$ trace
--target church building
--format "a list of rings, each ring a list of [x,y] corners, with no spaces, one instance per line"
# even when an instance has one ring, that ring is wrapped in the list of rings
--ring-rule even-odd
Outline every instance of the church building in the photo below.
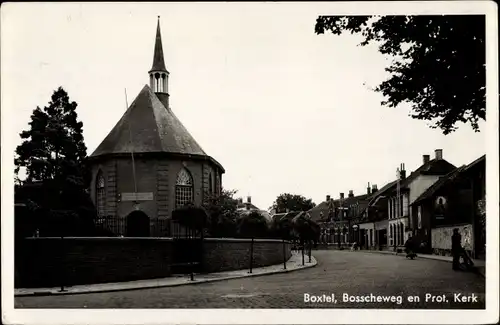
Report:
[[[119,121],[104,139],[90,157],[92,179],[90,191],[100,220],[115,220],[113,232],[118,235],[139,237],[156,236],[171,236],[173,231],[170,222],[173,210],[189,203],[201,205],[205,195],[220,193],[222,184],[222,175],[225,171],[221,164],[207,154],[190,134],[173,112],[169,104],[168,80],[169,76],[164,60],[159,19],[158,20],[152,67],[149,72],[149,85],[145,85]]]

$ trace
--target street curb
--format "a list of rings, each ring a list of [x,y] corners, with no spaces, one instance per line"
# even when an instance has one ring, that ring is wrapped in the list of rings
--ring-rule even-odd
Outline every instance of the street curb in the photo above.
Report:
[[[405,254],[403,253],[397,254],[393,252],[384,252],[376,251],[364,250],[360,252],[365,252],[383,255],[390,255],[401,256]],[[440,259],[429,256],[425,256],[419,255],[417,253],[417,257],[421,258],[426,259],[444,262],[451,263],[453,261]],[[479,267],[475,266],[475,270],[471,273],[474,273],[481,276],[481,277],[485,278],[485,272],[482,272],[481,268],[485,268],[485,266],[483,267]]]
[[[97,289],[85,291],[75,292],[68,291],[62,292],[43,291],[43,292],[30,292],[14,294],[14,297],[24,297],[47,296],[74,295],[97,293],[101,293],[123,291],[141,290],[168,287],[174,287],[188,285],[193,285],[214,282],[235,279],[242,278],[263,276],[283,273],[287,273],[311,268],[317,266],[317,260],[311,255],[311,263],[307,263],[303,266],[291,269],[283,269],[271,271],[263,273],[250,273],[225,276],[225,277],[197,280],[190,282],[166,284],[160,284],[144,285],[135,287],[123,288]],[[276,264],[271,266],[282,265],[280,264]],[[155,279],[150,280],[155,282]]]

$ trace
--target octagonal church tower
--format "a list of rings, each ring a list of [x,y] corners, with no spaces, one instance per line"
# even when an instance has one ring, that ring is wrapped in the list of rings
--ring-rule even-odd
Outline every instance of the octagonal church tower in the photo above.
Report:
[[[171,236],[173,231],[170,221],[173,210],[188,203],[201,204],[206,193],[220,193],[224,169],[221,164],[207,154],[190,134],[170,108],[168,86],[169,73],[165,67],[161,38],[159,16],[158,21],[152,68],[149,72],[149,85],[145,85],[122,117],[97,148],[90,157],[92,179],[90,191],[98,212],[99,220],[117,235],[142,237],[149,236]]]

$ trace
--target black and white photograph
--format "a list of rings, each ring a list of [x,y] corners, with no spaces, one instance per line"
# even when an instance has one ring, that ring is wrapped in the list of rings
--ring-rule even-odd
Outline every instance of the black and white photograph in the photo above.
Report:
[[[495,324],[499,318],[499,258],[498,7],[491,1],[351,2],[135,2],[113,3],[62,2],[4,3],[1,8],[2,287],[2,322],[8,324],[259,324],[406,323]]]

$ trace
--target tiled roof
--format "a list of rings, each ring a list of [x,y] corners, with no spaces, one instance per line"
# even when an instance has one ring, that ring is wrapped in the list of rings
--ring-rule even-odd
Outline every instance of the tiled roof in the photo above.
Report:
[[[463,171],[466,166],[462,166],[462,167],[456,169],[446,175],[441,177],[432,185],[417,198],[411,205],[413,205],[417,203],[430,198],[441,188],[446,184],[448,184],[457,178],[462,171]]]
[[[107,154],[161,152],[207,156],[201,147],[189,133],[183,125],[170,109],[165,107],[148,85],[145,85],[136,98],[115,126],[97,148],[91,156],[94,157]]]
[[[456,169],[456,167],[447,161],[443,159],[433,159],[428,162],[422,165],[414,171],[403,180],[402,180],[400,184],[401,188],[407,187],[414,179],[421,175],[445,175]]]
[[[477,166],[482,163],[485,163],[486,157],[486,155],[483,155],[465,167],[464,171],[467,171]]]
[[[480,163],[485,161],[485,154],[468,165],[462,166],[441,177],[431,186],[418,197],[412,204],[418,203],[430,198],[440,189],[444,186],[452,182],[463,173],[478,165]]]

